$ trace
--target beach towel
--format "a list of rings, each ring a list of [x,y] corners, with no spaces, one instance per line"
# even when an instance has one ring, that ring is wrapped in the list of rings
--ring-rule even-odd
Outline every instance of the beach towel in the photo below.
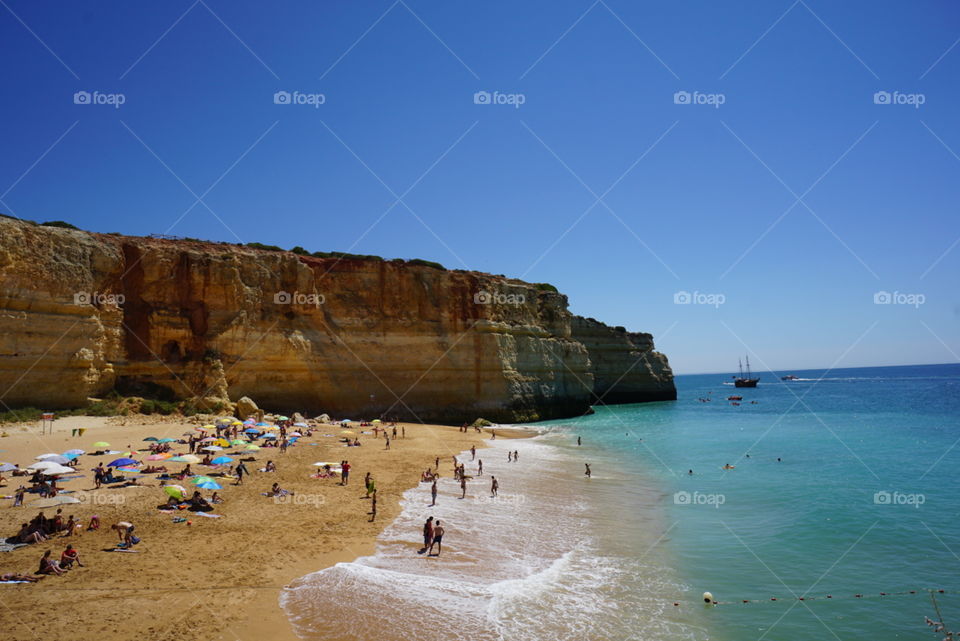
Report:
[[[10,543],[0,540],[0,552],[10,552],[17,549],[21,547],[24,547],[28,544],[20,543]]]
[[[0,581],[0,584],[17,584],[30,583],[29,581],[15,580],[8,580],[6,581]]]
[[[202,512],[197,512],[192,514],[195,516],[201,516],[209,518],[222,518],[222,515],[213,514]]]

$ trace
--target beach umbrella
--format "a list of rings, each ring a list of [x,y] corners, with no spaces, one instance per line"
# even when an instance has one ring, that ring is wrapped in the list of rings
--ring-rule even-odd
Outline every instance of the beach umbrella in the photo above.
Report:
[[[308,426],[306,423],[300,422],[299,422],[292,424],[296,427],[306,427]]]
[[[40,499],[29,504],[29,507],[43,508],[50,507],[66,504],[77,504],[82,502],[78,499],[70,496],[62,495],[58,495],[58,496]]]
[[[103,441],[99,441],[94,443],[93,442],[93,447],[100,448],[104,447],[108,447],[111,445],[108,443]]]
[[[9,463],[4,463],[0,464],[0,472],[12,471],[13,470],[18,468],[14,465]]]
[[[219,446],[213,445],[206,447],[202,448],[201,447],[202,451],[221,451],[223,448]]]
[[[200,439],[200,442],[214,442],[218,440],[216,437],[207,437]]]
[[[214,478],[204,475],[196,475],[190,478],[190,482],[196,484],[201,483],[207,481],[214,481]]]
[[[257,434],[261,432],[259,431],[261,430],[251,427],[244,430],[245,433]]]
[[[165,460],[173,457],[173,454],[167,453],[159,453],[161,454],[156,454],[146,457],[146,460],[150,461],[154,461]]]
[[[160,444],[165,443],[176,442],[176,439],[170,438],[163,438],[158,441]]]
[[[290,419],[286,416],[278,416],[276,420],[285,421]]]
[[[158,439],[157,437],[150,436],[150,437],[145,438],[142,440],[146,442],[149,441],[155,442],[159,440]]]
[[[62,465],[69,463],[69,459],[61,455],[43,455],[42,461],[46,461],[51,462]]]
[[[81,455],[85,453],[85,451],[81,449],[70,449],[65,452],[64,455]]]
[[[124,466],[121,466],[116,469],[124,471],[129,472],[137,472],[139,471],[137,467],[133,465],[128,465]]]
[[[198,429],[209,430],[215,429],[215,426],[213,425],[205,425],[200,428],[196,428]]]
[[[223,447],[227,447],[231,444],[228,440],[221,438],[222,439],[217,439],[214,443],[214,445],[217,445]]]
[[[235,426],[239,426],[244,424],[241,421],[237,420],[236,420],[232,422],[231,425]]]
[[[213,490],[217,490],[222,489],[221,485],[211,479],[211,480],[207,481],[197,484],[197,488],[198,487],[202,489]]]
[[[45,460],[50,458],[54,458],[60,456],[59,454],[53,453],[45,453],[47,454],[42,454],[35,457],[35,460]]]
[[[28,466],[28,469],[39,470],[44,470],[52,468],[61,467],[61,464],[51,461],[39,461]]]
[[[53,476],[70,473],[74,471],[74,468],[60,465],[56,465],[55,467],[47,468],[41,471],[46,475]]]
[[[233,458],[226,456],[220,456],[213,459],[212,463],[216,465],[231,463],[233,460]]]
[[[181,499],[185,498],[187,491],[186,489],[179,485],[168,485],[163,487],[164,492],[168,495],[176,499]]]
[[[116,467],[132,465],[136,465],[138,463],[133,459],[125,457],[121,457],[116,459],[108,464],[108,467]]]
[[[231,441],[231,444],[235,446],[239,446],[243,445],[247,442],[241,439],[235,439]]]
[[[303,435],[299,432],[293,432],[289,435],[292,437],[300,437]]]
[[[268,439],[275,439],[278,437],[274,434],[266,434],[261,438]]]
[[[69,461],[73,461],[74,459],[78,458],[80,454],[78,453],[71,452],[67,452],[62,455],[62,456]]]
[[[258,422],[254,425],[261,427],[269,426],[269,424],[261,421],[262,422]]]
[[[186,454],[184,455],[180,455],[167,460],[171,462],[196,463],[200,462],[200,458],[194,455],[190,454]]]
[[[379,419],[375,419],[371,422],[374,423],[381,423],[381,420]]]
[[[257,451],[261,449],[260,446],[258,446],[254,444],[249,444],[251,445],[247,445],[245,449],[249,451]]]

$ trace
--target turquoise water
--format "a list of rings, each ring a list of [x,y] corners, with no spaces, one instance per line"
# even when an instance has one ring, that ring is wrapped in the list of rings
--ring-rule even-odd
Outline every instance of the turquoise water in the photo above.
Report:
[[[612,496],[597,495],[595,519],[601,514],[649,512],[650,505],[630,506],[637,497],[658,497],[664,535],[655,553],[674,567],[679,588],[661,595],[673,610],[664,614],[676,625],[688,624],[709,639],[937,639],[923,620],[936,615],[926,587],[960,592],[960,504],[954,474],[960,462],[960,365],[792,371],[803,380],[782,382],[778,374],[763,372],[757,389],[734,389],[726,375],[679,376],[677,402],[603,407],[583,418],[537,424],[550,432],[544,440],[575,459],[591,462],[597,485],[611,475]],[[960,629],[960,596],[939,593],[936,598],[949,628]],[[643,495],[620,492],[624,476],[654,490]],[[717,601],[734,603],[708,607],[696,602],[707,589]],[[879,597],[879,593],[921,590],[917,595]],[[636,629],[622,632],[637,638],[660,638]],[[625,519],[623,536],[644,525]],[[727,395],[743,395],[740,406],[730,404]],[[583,446],[576,447],[575,435],[583,436]]]

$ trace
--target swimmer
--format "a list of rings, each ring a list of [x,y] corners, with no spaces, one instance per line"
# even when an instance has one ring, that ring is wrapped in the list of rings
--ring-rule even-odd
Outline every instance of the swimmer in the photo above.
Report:
[[[735,469],[735,466],[731,465],[728,463],[724,465],[722,469],[727,470],[731,470]]]

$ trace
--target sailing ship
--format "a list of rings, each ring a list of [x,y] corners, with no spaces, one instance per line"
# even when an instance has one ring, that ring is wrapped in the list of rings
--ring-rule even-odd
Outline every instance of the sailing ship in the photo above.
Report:
[[[750,369],[749,356],[746,356],[746,376],[744,376],[743,361],[738,361],[739,365],[739,376],[734,376],[734,385],[738,388],[755,388],[759,380],[759,377],[753,377]]]

